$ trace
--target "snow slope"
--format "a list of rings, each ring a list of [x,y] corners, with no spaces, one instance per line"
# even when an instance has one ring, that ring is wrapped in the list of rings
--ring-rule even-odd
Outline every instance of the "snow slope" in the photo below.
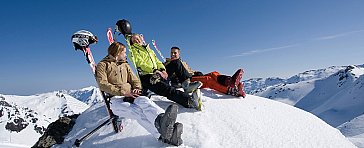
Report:
[[[197,112],[192,109],[187,109],[180,106],[177,121],[184,124],[184,132],[182,135],[184,143],[181,147],[253,147],[285,147],[289,148],[294,147],[341,147],[349,148],[355,146],[343,136],[340,132],[312,114],[291,106],[279,102],[256,96],[248,95],[245,99],[219,94],[211,90],[203,89],[204,108],[203,112]],[[133,120],[128,120],[126,127],[122,133],[114,133],[111,125],[105,126],[94,135],[83,143],[81,147],[146,147],[169,147],[171,146],[157,141],[144,129]],[[80,115],[73,129],[67,136],[63,144],[55,147],[68,147],[72,145],[76,138],[79,138],[107,119],[107,113],[102,103],[98,103],[88,109]],[[165,108],[171,103],[163,97],[153,95],[152,99],[163,108]]]
[[[362,115],[357,117],[352,120],[341,125],[337,127],[347,138],[357,146],[361,148],[364,148],[364,114]]]
[[[314,89],[314,81],[316,80],[312,80],[308,81],[304,81],[291,84],[287,83],[277,84],[273,86],[269,86],[264,89],[264,91],[259,91],[255,93],[254,94],[254,95],[267,97],[267,98],[281,102],[291,105],[295,105],[298,101],[304,97],[311,91]]]
[[[68,95],[57,92],[51,92],[42,94],[27,96],[5,95],[0,95],[0,147],[29,147],[33,145],[44,132],[48,125],[56,120],[60,117],[67,115],[77,114],[87,109],[88,107],[85,103],[81,102],[74,98]]]
[[[364,72],[364,68],[356,66],[349,66],[345,69],[341,70],[325,79],[320,80],[315,82],[315,86],[313,90],[298,102],[295,105],[295,106],[310,112],[316,115],[331,125],[336,127],[347,121],[348,121],[364,113]]]

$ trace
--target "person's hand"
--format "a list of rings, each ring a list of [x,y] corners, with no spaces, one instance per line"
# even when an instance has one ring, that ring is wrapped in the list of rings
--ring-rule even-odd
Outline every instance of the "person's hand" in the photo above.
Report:
[[[157,71],[157,72],[163,79],[167,80],[168,76],[167,72],[165,71]]]
[[[140,95],[141,94],[141,90],[139,89],[133,89],[132,92],[133,94]]]
[[[134,99],[140,95],[141,94],[141,90],[137,89],[133,89],[133,91],[132,89],[130,93],[125,93],[124,95],[125,97],[129,97]]]
[[[135,99],[136,98],[132,92],[128,93],[126,93],[123,95],[127,98],[131,98]]]

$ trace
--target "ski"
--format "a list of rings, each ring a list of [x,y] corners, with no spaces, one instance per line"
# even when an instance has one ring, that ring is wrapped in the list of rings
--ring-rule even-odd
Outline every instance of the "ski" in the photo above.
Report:
[[[161,58],[162,58],[163,62],[166,62],[166,60],[159,49],[156,44],[156,41],[154,40],[152,40],[152,43],[155,49]],[[146,40],[145,42],[144,35],[142,34],[140,34],[141,39],[142,37],[143,45],[147,45]]]
[[[107,37],[109,44],[111,44],[115,41],[113,35],[112,30],[113,29],[109,28],[107,30]]]
[[[84,53],[85,53],[85,57],[86,55],[88,60],[89,60],[89,64],[92,69],[94,76],[95,74],[96,66],[96,62],[95,64],[90,48],[91,47],[87,47]]]
[[[166,60],[159,49],[158,48],[156,44],[156,41],[154,40],[152,40],[152,43],[154,47],[160,56],[163,60],[163,62],[166,62]]]

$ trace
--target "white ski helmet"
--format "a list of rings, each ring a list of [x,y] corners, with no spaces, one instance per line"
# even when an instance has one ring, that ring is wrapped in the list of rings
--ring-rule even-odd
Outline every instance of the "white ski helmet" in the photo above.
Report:
[[[74,45],[75,49],[75,50],[80,49],[82,49],[82,47],[86,47],[90,45],[91,44],[96,43],[98,41],[97,37],[93,35],[90,31],[84,30],[80,30],[76,32],[72,35],[72,41]]]

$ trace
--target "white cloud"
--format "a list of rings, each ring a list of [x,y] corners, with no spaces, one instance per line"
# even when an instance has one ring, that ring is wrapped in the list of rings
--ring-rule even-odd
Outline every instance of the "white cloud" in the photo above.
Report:
[[[364,29],[362,30],[358,30],[346,32],[332,35],[324,36],[316,38],[315,40],[325,40],[334,39],[336,38],[345,36],[355,33],[363,32],[364,30]]]
[[[294,45],[289,45],[285,46],[275,47],[262,49],[258,49],[245,52],[241,53],[241,54],[229,56],[230,57],[238,57],[250,55],[254,54],[267,52],[272,51],[284,49],[294,47],[298,45],[296,44],[292,44]]]
[[[284,49],[298,46],[298,44],[293,44],[291,45],[276,47],[262,49],[258,49],[245,52],[236,55],[228,56],[229,57],[238,57],[252,55],[254,54],[267,52],[272,51]],[[358,30],[350,31],[342,33],[331,35],[324,36],[316,38],[313,39],[317,41],[324,40],[334,39],[336,38],[345,36],[356,33],[363,32],[364,32],[364,29],[360,30]]]

